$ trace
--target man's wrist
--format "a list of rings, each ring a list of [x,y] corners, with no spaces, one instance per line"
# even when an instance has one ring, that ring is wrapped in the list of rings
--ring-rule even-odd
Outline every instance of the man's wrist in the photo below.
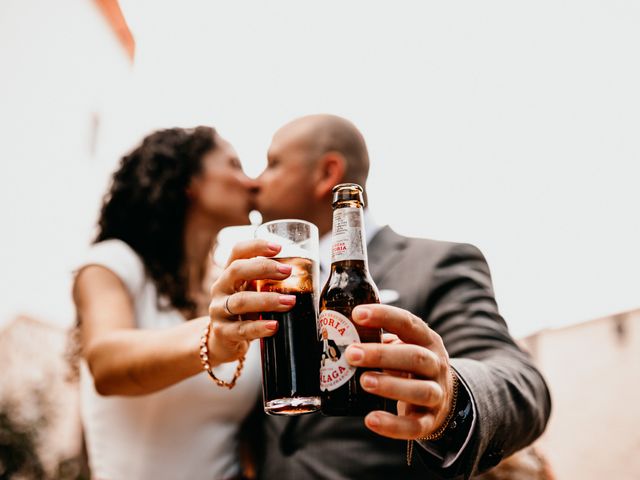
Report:
[[[450,425],[457,413],[458,409],[458,404],[457,400],[458,396],[459,382],[458,378],[455,372],[451,368],[452,391],[450,407],[446,417],[439,428],[427,436],[419,439],[421,441],[436,441],[444,437]]]
[[[473,408],[471,396],[466,387],[462,382],[458,381],[457,397],[450,420],[440,437],[432,440],[421,439],[417,442],[428,452],[444,461],[453,454],[456,458],[467,442],[473,422]]]

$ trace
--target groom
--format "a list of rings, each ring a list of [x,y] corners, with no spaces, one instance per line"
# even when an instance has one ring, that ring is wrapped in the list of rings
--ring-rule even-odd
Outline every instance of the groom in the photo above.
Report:
[[[365,216],[370,272],[379,289],[388,293],[390,304],[356,307],[352,317],[359,324],[383,329],[400,337],[395,343],[351,345],[344,354],[352,365],[395,371],[400,374],[364,374],[361,381],[367,391],[399,402],[392,412],[375,411],[364,417],[324,417],[316,413],[299,417],[264,417],[262,451],[257,473],[264,479],[355,479],[467,478],[497,464],[502,458],[534,441],[543,432],[550,413],[550,396],[544,381],[528,356],[519,349],[510,335],[496,305],[488,266],[479,250],[470,245],[402,237],[386,226],[378,225],[367,209]],[[300,218],[317,224],[321,237],[321,255],[327,254],[332,222],[331,187],[349,181],[365,186],[370,163],[364,139],[355,126],[345,119],[330,115],[313,115],[293,120],[275,133],[268,154],[268,165],[258,179],[257,205],[265,221],[281,218]],[[328,273],[331,259],[321,257],[321,269]],[[412,455],[408,450],[408,439],[415,440]]]

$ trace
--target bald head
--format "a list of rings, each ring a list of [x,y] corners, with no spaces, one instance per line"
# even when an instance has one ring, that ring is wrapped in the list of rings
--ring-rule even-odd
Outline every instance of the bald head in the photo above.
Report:
[[[256,205],[265,221],[281,218],[299,218],[315,223],[322,234],[331,230],[332,218],[332,209],[331,205],[332,189],[337,183],[352,182],[365,186],[369,168],[369,159],[365,142],[362,135],[352,123],[343,118],[331,115],[310,115],[295,120],[285,125],[274,134],[267,155],[267,166],[258,178]]]
[[[344,182],[352,182],[365,185],[369,169],[369,156],[364,138],[360,132],[353,123],[341,117],[327,114],[319,114],[305,116],[294,120],[281,128],[278,133],[285,132],[290,135],[294,135],[300,143],[299,146],[307,151],[309,162],[315,162],[325,154],[329,152],[338,152],[344,157],[346,164]]]

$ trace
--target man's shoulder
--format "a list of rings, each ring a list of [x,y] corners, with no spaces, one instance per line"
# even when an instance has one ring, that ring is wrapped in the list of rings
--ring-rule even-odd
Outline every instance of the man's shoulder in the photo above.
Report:
[[[377,233],[376,237],[380,236],[380,240],[386,243],[394,243],[399,244],[403,247],[414,251],[416,250],[427,251],[432,255],[449,255],[459,253],[480,253],[479,249],[475,246],[469,243],[440,240],[424,237],[417,237],[401,235],[393,230],[390,226],[386,225]]]

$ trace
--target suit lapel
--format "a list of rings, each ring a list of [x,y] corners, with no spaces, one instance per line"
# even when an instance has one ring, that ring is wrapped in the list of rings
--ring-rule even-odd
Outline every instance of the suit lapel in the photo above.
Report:
[[[378,232],[370,242],[368,246],[368,261],[370,273],[375,283],[380,284],[384,279],[396,260],[396,256],[406,247],[407,242],[406,238],[395,233],[389,226],[385,226]]]

